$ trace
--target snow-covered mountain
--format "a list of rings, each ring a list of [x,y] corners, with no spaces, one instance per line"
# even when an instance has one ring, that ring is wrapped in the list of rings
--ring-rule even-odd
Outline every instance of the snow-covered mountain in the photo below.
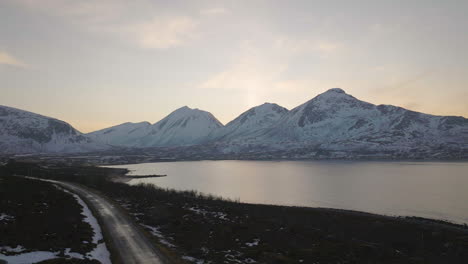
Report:
[[[296,146],[313,146],[320,148],[337,150],[364,149],[372,150],[379,149],[416,148],[430,146],[430,147],[447,146],[447,144],[457,145],[468,149],[468,118],[448,116],[450,117],[429,115],[412,111],[399,107],[388,105],[374,105],[357,99],[338,88],[333,88],[319,95],[305,103],[291,110],[272,126],[254,135],[255,137],[245,138],[237,141],[249,143],[267,144],[281,148]]]
[[[408,157],[411,152],[417,152],[419,157],[424,157],[426,152],[430,157],[437,157],[437,153],[444,153],[440,156],[448,157],[457,151],[468,152],[468,119],[461,117],[428,115],[389,105],[376,105],[359,100],[338,88],[333,88],[289,111],[279,105],[267,103],[250,109],[224,126],[210,113],[196,109],[182,107],[155,124],[143,123],[128,123],[88,134],[99,141],[113,145],[136,147],[171,147],[195,145],[211,146],[222,153],[251,153],[277,151],[283,156],[306,157],[314,157],[314,153],[324,151],[363,153],[374,153],[376,157],[383,153],[386,155]]]
[[[117,146],[125,146],[129,147],[136,146],[136,144],[140,139],[149,134],[151,130],[151,124],[148,122],[144,122],[134,123],[129,122],[107,128],[86,134],[91,138],[102,143]]]
[[[66,122],[52,118],[10,107],[4,106],[0,106],[0,153],[43,153],[58,152],[62,153],[83,152],[107,149],[106,145],[96,142],[79,132]]]
[[[277,157],[284,158],[310,158],[327,156],[320,153],[332,153],[330,157],[354,157],[352,155],[380,157],[426,157],[441,158],[464,157],[468,154],[468,119],[462,117],[429,115],[390,105],[376,105],[359,100],[338,88],[333,88],[321,94],[289,111],[279,105],[267,103],[250,109],[224,126],[209,112],[183,106],[154,124],[146,122],[136,123],[126,123],[97,131],[84,135],[63,121],[8,107],[0,107],[0,153],[63,152],[78,152],[104,149],[110,145],[136,148],[159,147],[171,147],[172,154],[185,149],[174,147],[193,146],[196,155],[226,154],[234,153],[234,157],[241,157],[245,154],[250,158],[258,157],[267,158]]]
[[[115,146],[136,147],[180,146],[198,144],[209,140],[208,136],[212,134],[217,130],[223,126],[211,113],[198,109],[194,109],[184,106],[174,111],[164,118],[152,125],[148,122],[132,123],[126,123],[89,133],[86,135],[100,142]]]
[[[202,143],[208,139],[207,137],[215,131],[223,126],[211,113],[197,109],[192,109],[186,106],[184,106],[174,111],[164,118],[151,126],[149,133],[145,136],[138,140],[137,146],[142,147],[167,146],[175,146],[192,145]]]
[[[217,130],[215,135],[211,135],[211,140],[223,141],[235,139],[241,137],[245,137],[272,126],[288,113],[287,109],[276,104],[268,103],[264,103],[264,104],[251,108],[221,128]]]

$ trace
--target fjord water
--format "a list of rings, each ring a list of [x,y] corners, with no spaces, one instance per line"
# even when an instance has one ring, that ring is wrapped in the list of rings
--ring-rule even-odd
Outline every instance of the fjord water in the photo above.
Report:
[[[316,207],[324,207],[355,210],[389,215],[414,216],[446,220],[459,223],[468,223],[468,163],[460,162],[356,162],[334,161],[193,161],[191,162],[171,162],[110,166],[130,169],[129,175],[167,174],[167,177],[138,179],[131,180],[129,184],[150,183],[161,187],[182,190],[195,190],[237,200],[243,202]]]

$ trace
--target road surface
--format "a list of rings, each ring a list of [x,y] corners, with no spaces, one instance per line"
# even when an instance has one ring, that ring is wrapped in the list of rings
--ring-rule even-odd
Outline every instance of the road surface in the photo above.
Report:
[[[76,184],[65,182],[47,180],[63,187],[81,197],[93,211],[94,216],[98,218],[105,235],[106,241],[112,250],[111,254],[121,263],[128,264],[138,264],[142,263],[149,264],[162,264],[169,263],[165,257],[153,246],[151,241],[145,236],[137,225],[125,214],[121,210],[117,208],[110,202],[101,196],[91,191]]]

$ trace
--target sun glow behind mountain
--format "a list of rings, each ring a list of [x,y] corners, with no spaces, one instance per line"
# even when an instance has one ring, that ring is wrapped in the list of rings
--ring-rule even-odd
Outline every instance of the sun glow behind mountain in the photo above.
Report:
[[[287,108],[291,108],[331,87],[344,87],[349,93],[377,104],[383,103],[395,105],[430,114],[468,116],[468,106],[465,101],[468,96],[468,37],[464,29],[468,27],[467,1],[352,1],[258,1],[252,2],[208,1],[174,2],[141,0],[131,1],[116,1],[98,0],[90,2],[61,0],[32,1],[26,0],[7,0],[0,3],[0,77],[2,81],[0,104],[16,107],[66,120],[84,133],[126,122],[139,122],[145,120],[153,123],[181,105],[188,105],[215,113],[224,125],[246,109],[267,102],[275,102]]]

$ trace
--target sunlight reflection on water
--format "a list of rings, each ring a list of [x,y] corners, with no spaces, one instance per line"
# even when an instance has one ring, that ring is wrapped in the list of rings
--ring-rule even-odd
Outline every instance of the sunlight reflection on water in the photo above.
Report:
[[[111,167],[123,167],[132,170],[131,175],[167,174],[168,177],[139,179],[131,180],[130,185],[143,182],[180,190],[196,190],[242,201],[241,202],[340,208],[392,215],[410,215],[468,223],[468,163],[458,162],[359,162],[337,161],[193,161],[191,162],[173,162],[110,166]]]

